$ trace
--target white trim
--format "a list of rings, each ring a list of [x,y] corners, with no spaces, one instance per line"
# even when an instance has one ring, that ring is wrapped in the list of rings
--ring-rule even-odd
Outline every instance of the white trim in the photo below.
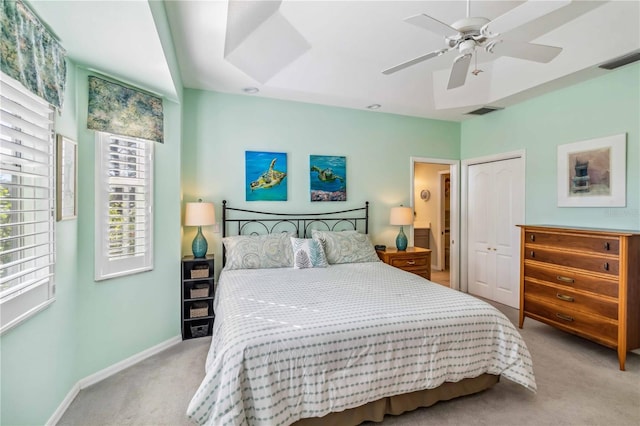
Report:
[[[468,292],[468,258],[467,254],[468,240],[468,229],[467,225],[468,211],[468,168],[473,165],[517,158],[522,158],[524,170],[523,169],[525,194],[524,199],[526,204],[526,151],[523,149],[521,150],[495,154],[470,159],[462,160],[461,179],[461,210],[460,208],[461,217],[466,219],[460,222],[461,228],[460,241],[460,245],[466,249],[460,251],[460,290],[464,292]],[[523,208],[525,212],[525,220],[526,218],[526,205]]]
[[[411,156],[410,160],[410,205],[414,209],[414,185],[415,163],[428,163],[449,165],[450,177],[450,236],[451,240],[450,253],[450,288],[460,290],[460,260],[459,228],[460,224],[459,199],[459,179],[460,161],[440,158],[416,157]],[[413,227],[411,227],[410,236],[412,242],[413,240]]]
[[[146,359],[182,342],[181,336],[175,336],[157,345],[147,349],[108,367],[80,380],[72,387],[67,395],[46,423],[46,425],[53,425],[57,424],[80,391],[107,378],[116,374]]]

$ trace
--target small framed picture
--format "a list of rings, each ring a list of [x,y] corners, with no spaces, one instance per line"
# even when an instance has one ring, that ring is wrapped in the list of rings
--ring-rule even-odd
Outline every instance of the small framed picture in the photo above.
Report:
[[[559,207],[624,207],[626,203],[626,133],[562,145],[558,146],[558,181],[557,186]]]
[[[57,138],[57,172],[56,177],[57,181],[56,192],[56,216],[58,221],[77,218],[77,146],[76,142],[58,133]]]

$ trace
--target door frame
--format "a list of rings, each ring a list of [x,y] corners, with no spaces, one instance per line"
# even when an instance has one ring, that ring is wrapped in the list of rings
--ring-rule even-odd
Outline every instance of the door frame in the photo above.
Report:
[[[469,244],[468,228],[467,224],[468,216],[468,187],[469,167],[474,165],[491,162],[521,158],[523,162],[523,172],[524,176],[522,189],[524,196],[523,198],[525,203],[523,207],[525,218],[526,220],[526,151],[523,149],[514,151],[489,155],[470,159],[462,160],[461,173],[461,224],[460,245],[465,248],[460,251],[460,291],[468,293],[468,260],[467,248]]]
[[[443,170],[437,172],[439,181],[438,194],[438,215],[437,219],[439,232],[438,239],[439,243],[438,248],[438,258],[436,264],[440,270],[445,270],[445,259],[446,255],[444,246],[445,246],[444,242],[446,238],[444,234],[445,224],[446,219],[445,216],[445,205],[444,201],[445,195],[444,181],[443,177],[449,174],[450,184],[451,188],[451,183],[450,170]],[[450,194],[451,196],[451,189]]]
[[[460,290],[460,246],[459,242],[460,222],[459,185],[459,181],[460,161],[447,159],[422,157],[416,157],[412,156],[410,159],[410,205],[415,210],[415,201],[414,197],[415,191],[414,185],[415,163],[423,163],[449,165],[450,180],[450,236],[451,240],[450,253],[450,288]],[[411,227],[410,236],[412,242],[413,240],[413,227]]]

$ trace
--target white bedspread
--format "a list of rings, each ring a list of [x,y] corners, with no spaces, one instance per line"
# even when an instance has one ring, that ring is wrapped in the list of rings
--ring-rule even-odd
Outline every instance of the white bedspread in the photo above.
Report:
[[[445,381],[454,382],[488,373],[503,376],[534,391],[536,387],[529,351],[517,330],[503,314],[488,304],[473,297],[441,286],[380,262],[359,264],[333,265],[327,268],[305,269],[269,269],[224,271],[221,275],[215,302],[215,319],[212,342],[206,365],[206,377],[189,405],[187,415],[197,423],[213,425],[286,425],[305,417],[317,417],[357,406],[388,396],[437,387]]]

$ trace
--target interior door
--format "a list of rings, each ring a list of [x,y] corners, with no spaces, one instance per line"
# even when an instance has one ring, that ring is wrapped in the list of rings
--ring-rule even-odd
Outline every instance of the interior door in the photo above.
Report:
[[[468,234],[469,238],[468,253],[468,280],[470,293],[517,308],[519,304],[519,241],[520,233],[516,225],[524,222],[524,161],[521,157],[469,166],[468,178]]]

